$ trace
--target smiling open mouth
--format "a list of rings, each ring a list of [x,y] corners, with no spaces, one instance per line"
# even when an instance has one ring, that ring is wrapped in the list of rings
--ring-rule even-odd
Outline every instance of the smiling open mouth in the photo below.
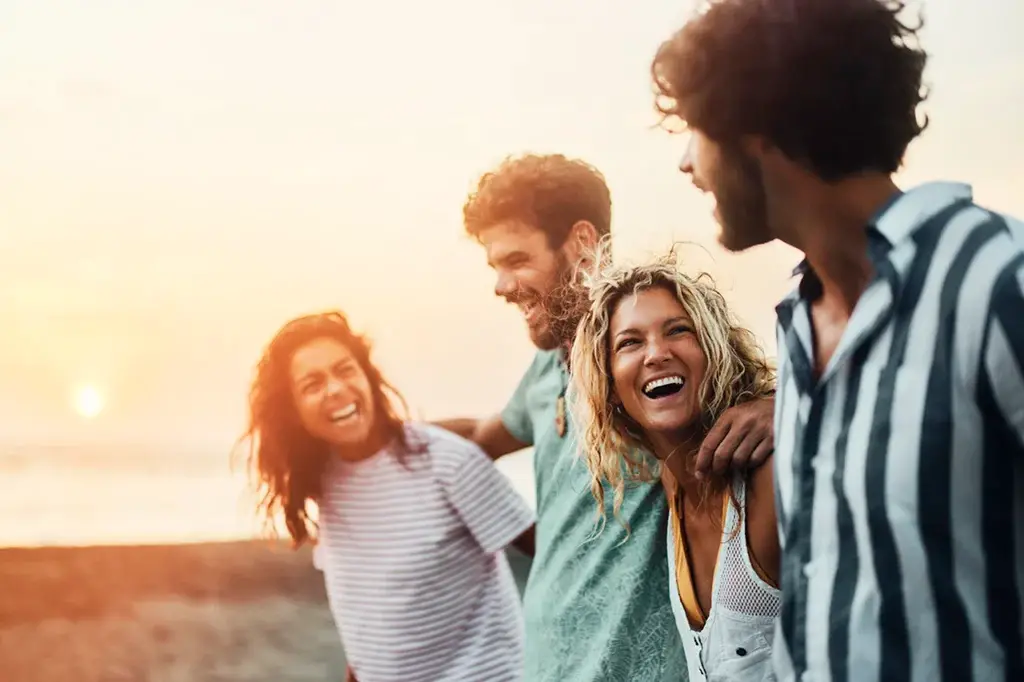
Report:
[[[681,390],[685,384],[685,379],[679,376],[671,376],[649,381],[643,387],[643,392],[648,398],[655,399],[664,398],[677,393]]]
[[[336,424],[343,423],[350,420],[358,415],[358,407],[356,403],[352,403],[331,413],[330,420]]]

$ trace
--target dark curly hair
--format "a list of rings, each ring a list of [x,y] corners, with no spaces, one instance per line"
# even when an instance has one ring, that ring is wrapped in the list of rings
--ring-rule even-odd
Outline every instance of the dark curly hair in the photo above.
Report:
[[[828,183],[861,172],[893,173],[899,168],[909,143],[927,127],[927,117],[919,121],[917,109],[927,96],[921,82],[927,54],[915,46],[922,21],[912,26],[900,19],[906,3],[893,0],[712,0],[704,10],[659,47],[651,68],[657,104],[663,122],[676,119],[723,145],[733,145],[746,135],[762,136],[792,160],[802,163]]]
[[[599,237],[609,234],[611,221],[611,197],[604,177],[596,168],[581,160],[568,158],[560,154],[542,155],[529,154],[518,157],[508,157],[495,169],[481,176],[474,191],[468,197],[463,207],[464,225],[469,236],[478,237],[481,231],[501,221],[516,219],[545,231],[550,248],[558,248],[564,244],[573,226],[581,220],[591,222]]]
[[[419,448],[409,442],[401,415],[408,411],[403,398],[384,378],[370,358],[371,346],[366,338],[353,332],[345,315],[339,311],[299,317],[284,325],[266,347],[256,369],[256,374],[249,393],[248,426],[238,444],[245,444],[246,463],[260,493],[258,507],[269,523],[280,512],[295,546],[299,546],[312,537],[317,526],[309,514],[308,502],[319,504],[321,496],[323,476],[331,455],[331,446],[309,434],[301,423],[294,402],[291,383],[291,364],[294,354],[302,347],[315,339],[328,338],[336,340],[348,348],[368,378],[374,401],[376,420],[374,431],[384,436],[404,464],[406,455]]]

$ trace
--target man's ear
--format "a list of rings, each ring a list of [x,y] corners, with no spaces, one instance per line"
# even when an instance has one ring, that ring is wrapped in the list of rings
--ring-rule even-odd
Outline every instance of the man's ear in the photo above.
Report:
[[[746,135],[739,140],[739,149],[750,159],[758,163],[762,170],[766,168],[777,168],[781,165],[797,165],[778,147],[765,137],[754,135]]]
[[[765,138],[759,135],[745,135],[739,139],[739,147],[748,156],[754,158],[761,158],[775,149],[772,144]]]
[[[780,196],[787,192],[797,183],[816,177],[812,171],[803,163],[790,158],[777,146],[765,137],[754,135],[742,137],[739,143],[741,151],[758,166],[764,186],[771,189],[773,194]]]
[[[586,220],[580,220],[575,223],[570,230],[565,246],[568,256],[572,262],[579,262],[591,256],[596,252],[600,239],[596,229],[592,223]]]

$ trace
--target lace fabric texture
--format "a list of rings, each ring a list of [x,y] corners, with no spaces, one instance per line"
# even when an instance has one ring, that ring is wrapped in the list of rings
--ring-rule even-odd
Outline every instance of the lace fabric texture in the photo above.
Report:
[[[741,514],[729,503],[723,526],[723,542],[715,572],[710,614],[700,630],[692,628],[684,610],[677,580],[675,546],[682,539],[676,538],[671,523],[668,530],[668,557],[670,564],[670,592],[676,622],[686,650],[689,679],[693,682],[771,682],[775,679],[771,667],[771,649],[776,619],[780,611],[781,593],[759,577],[751,562],[746,537],[745,513]],[[736,500],[740,509],[745,509],[745,484],[739,479],[734,485]]]

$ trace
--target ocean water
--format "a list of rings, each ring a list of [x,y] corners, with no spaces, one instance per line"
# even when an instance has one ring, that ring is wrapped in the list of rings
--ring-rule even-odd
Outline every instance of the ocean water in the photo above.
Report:
[[[232,471],[227,452],[158,446],[90,445],[77,446],[0,446],[0,479],[3,483],[0,498],[0,546],[26,546],[160,543],[228,540],[250,538],[266,534],[254,512],[255,502],[243,471]],[[535,502],[530,453],[526,451],[500,459],[498,467],[532,506]]]

